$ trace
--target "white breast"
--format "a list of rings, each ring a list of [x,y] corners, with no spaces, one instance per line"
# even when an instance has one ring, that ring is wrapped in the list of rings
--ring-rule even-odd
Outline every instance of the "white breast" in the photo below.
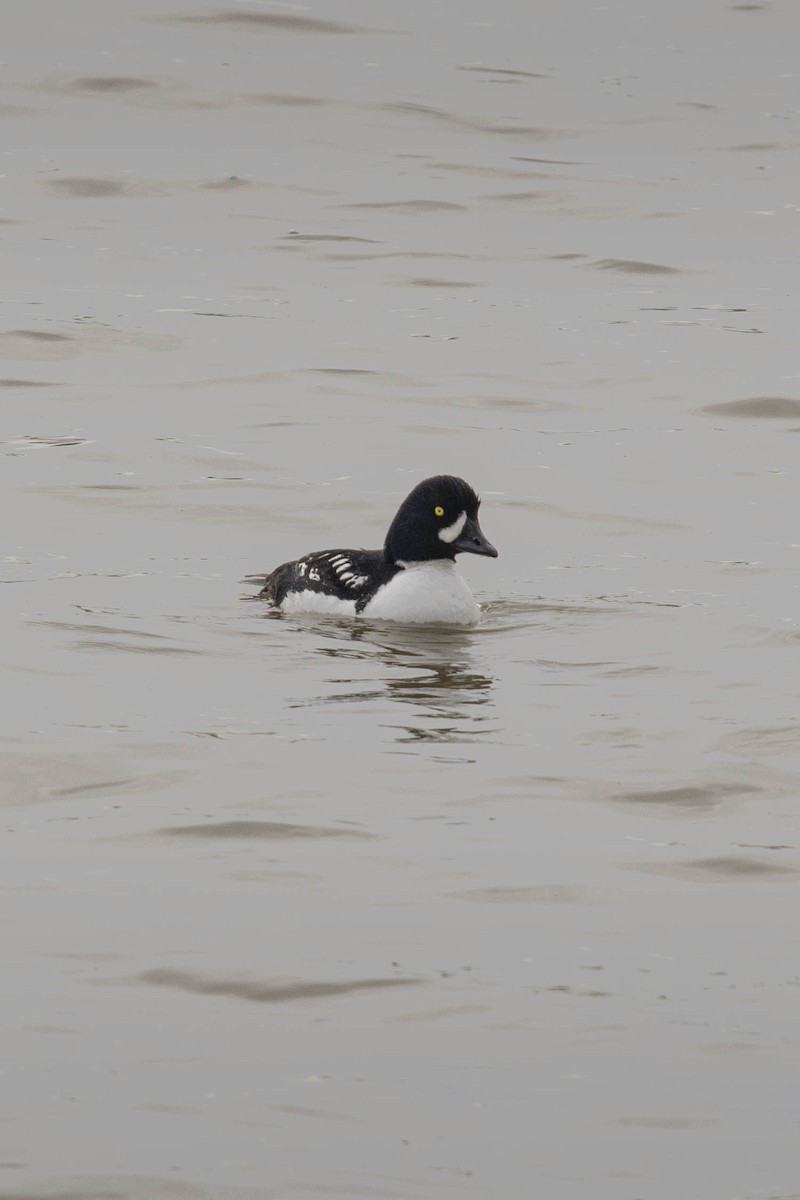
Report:
[[[362,617],[393,620],[409,623],[475,624],[480,615],[478,606],[467,584],[450,559],[423,563],[409,563],[379,590],[363,611]]]

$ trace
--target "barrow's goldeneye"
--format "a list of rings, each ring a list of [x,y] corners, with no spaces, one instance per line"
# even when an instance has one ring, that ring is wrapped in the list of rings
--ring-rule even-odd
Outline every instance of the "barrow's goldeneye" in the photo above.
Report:
[[[409,623],[441,623],[474,624],[479,618],[479,608],[469,588],[455,567],[455,554],[465,552],[497,558],[497,551],[484,537],[478,521],[479,495],[462,479],[442,474],[420,482],[402,503],[390,527],[382,550],[329,550],[309,554],[298,560],[282,564],[268,575],[249,577],[264,584],[258,596],[284,612],[314,612],[393,620]]]

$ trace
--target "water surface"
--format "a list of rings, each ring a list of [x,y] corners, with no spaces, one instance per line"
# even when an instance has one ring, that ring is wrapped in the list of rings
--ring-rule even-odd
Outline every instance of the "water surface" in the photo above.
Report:
[[[0,752],[4,1044],[0,1200],[221,1200],[272,1197],[478,1198],[512,1200],[786,1200],[797,1192],[799,695],[796,285],[797,7],[788,0],[760,4],[412,3],[347,0],[324,6],[78,0],[15,10],[3,91],[2,509],[6,515],[0,598],[5,707]],[[485,611],[476,630],[417,629],[269,615],[241,578],[326,545],[379,545],[400,499],[424,475],[463,474],[483,494],[482,524],[501,557],[462,563]]]

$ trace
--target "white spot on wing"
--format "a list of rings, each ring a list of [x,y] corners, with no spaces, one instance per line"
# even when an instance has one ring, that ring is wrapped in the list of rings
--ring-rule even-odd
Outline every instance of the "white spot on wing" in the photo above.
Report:
[[[358,574],[351,560],[345,554],[325,554],[320,558],[332,568],[335,573],[338,583],[350,590],[356,590],[364,586],[369,581],[367,576]],[[316,581],[315,575],[310,573],[309,578]]]

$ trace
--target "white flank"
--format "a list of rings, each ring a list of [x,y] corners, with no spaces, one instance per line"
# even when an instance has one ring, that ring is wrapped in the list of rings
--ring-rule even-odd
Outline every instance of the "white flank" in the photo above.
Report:
[[[456,520],[450,525],[439,530],[438,535],[439,539],[446,543],[451,544],[460,536],[462,532],[467,519],[467,512],[462,512]]]
[[[479,620],[480,614],[478,606],[467,584],[451,560],[438,560],[433,562],[409,563],[379,590],[360,615],[364,617],[399,621],[406,623],[433,624],[437,623],[471,625]]]
[[[348,616],[355,616],[355,600],[344,600],[324,592],[308,590],[288,592],[280,606],[281,611],[289,613],[315,613]]]

